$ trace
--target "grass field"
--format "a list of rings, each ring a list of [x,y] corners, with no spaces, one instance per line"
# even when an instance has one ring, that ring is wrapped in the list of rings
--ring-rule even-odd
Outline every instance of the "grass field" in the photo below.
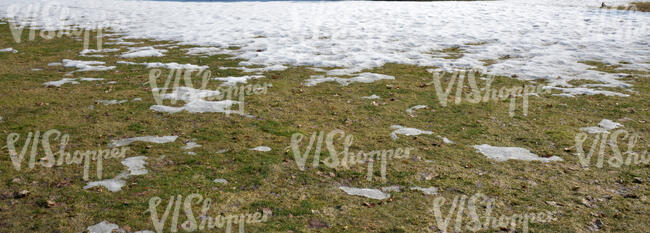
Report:
[[[0,25],[0,48],[13,47],[18,53],[0,53],[0,129],[3,141],[11,133],[21,134],[17,147],[22,148],[27,133],[55,129],[70,135],[69,151],[105,148],[114,139],[152,135],[174,135],[179,137],[175,142],[162,144],[140,142],[132,143],[125,157],[146,156],[148,174],[129,177],[121,191],[112,193],[104,188],[83,189],[82,165],[27,168],[25,162],[20,172],[14,169],[7,148],[0,149],[0,232],[77,232],[105,220],[131,231],[154,229],[148,208],[150,198],[161,197],[165,207],[170,196],[200,194],[213,200],[209,216],[269,211],[273,213],[266,222],[246,225],[246,231],[254,232],[440,232],[440,225],[433,214],[434,198],[441,197],[448,199],[443,209],[445,216],[455,196],[481,193],[497,200],[493,215],[506,215],[555,211],[557,220],[546,223],[530,223],[530,232],[586,232],[596,228],[604,232],[649,232],[649,164],[582,168],[576,153],[575,138],[582,127],[596,126],[603,118],[623,123],[625,129],[641,136],[633,150],[641,153],[648,152],[650,82],[647,72],[630,70],[624,79],[633,85],[634,93],[615,88],[611,90],[627,93],[629,97],[595,95],[570,98],[551,95],[559,92],[545,93],[529,99],[527,116],[522,115],[520,98],[513,118],[509,114],[509,100],[440,105],[428,67],[392,64],[368,71],[393,76],[395,80],[383,80],[372,83],[355,83],[345,86],[330,82],[308,87],[303,81],[320,72],[304,67],[292,67],[286,70],[263,72],[264,78],[248,81],[253,84],[272,83],[266,94],[246,96],[245,111],[254,118],[220,113],[162,113],[149,110],[155,103],[149,84],[149,68],[114,63],[118,61],[187,63],[208,66],[214,77],[237,76],[246,74],[236,69],[221,70],[217,67],[237,67],[240,60],[224,55],[202,57],[185,55],[185,46],[173,48],[163,57],[125,59],[118,56],[127,49],[97,58],[81,57],[82,43],[70,37],[29,40],[24,32],[22,43],[14,43],[8,24]],[[304,172],[299,169],[289,144],[294,133],[310,134],[336,129],[355,136],[351,151],[365,151],[412,147],[411,158],[389,161],[385,182],[376,168],[373,180],[366,180],[366,166],[358,165],[348,168],[308,167]],[[73,77],[104,78],[102,82],[81,82],[77,85],[65,84],[58,88],[44,86],[44,82],[59,80],[75,68],[46,65],[63,59],[103,61],[118,68],[109,71],[73,73]],[[543,157],[558,156],[565,161],[545,163],[511,160],[499,163],[478,153],[472,146],[481,144],[526,148]],[[390,199],[378,200],[348,195],[337,187],[343,186],[377,188],[396,185],[404,186],[403,191],[391,193]],[[401,136],[396,140],[391,140],[391,124],[432,131],[431,135]],[[125,170],[119,159],[104,160],[104,178],[110,178]],[[513,87],[532,84],[509,77],[496,77],[492,88]],[[439,194],[429,195],[407,189],[412,186],[436,187]],[[583,61],[597,70],[612,72],[616,65]],[[96,104],[96,100],[135,99],[143,100],[113,105]],[[189,154],[182,147],[190,140],[202,145]],[[143,42],[140,46],[169,44],[164,41],[129,40]],[[452,48],[443,51],[454,57],[462,57],[462,50]],[[428,105],[409,116],[405,110],[415,105]],[[270,146],[271,152],[251,151],[256,146]],[[478,232],[522,230],[506,227]],[[219,82],[213,81],[206,88],[213,90],[219,87]],[[228,179],[227,185],[213,182],[216,178]],[[449,138],[456,144],[446,144],[438,135]],[[360,98],[373,94],[381,97],[374,100]],[[193,79],[194,86],[200,86],[201,79]],[[453,233],[454,219],[447,230]],[[181,211],[179,225],[186,219]],[[104,48],[121,48],[114,44]],[[442,79],[443,88],[449,79]],[[461,92],[470,93],[468,86]],[[160,206],[158,216],[165,210]]]

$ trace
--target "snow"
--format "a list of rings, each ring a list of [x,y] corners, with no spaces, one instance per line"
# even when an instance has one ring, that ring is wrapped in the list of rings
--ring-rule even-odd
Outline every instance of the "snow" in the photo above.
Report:
[[[128,100],[98,100],[95,102],[100,103],[106,106],[111,105],[120,104],[128,102]]]
[[[217,96],[220,95],[220,91],[202,90],[196,89],[189,87],[179,87],[174,89],[172,93],[168,93],[161,96],[163,100],[167,99],[178,100],[186,102],[184,106],[178,107],[159,105],[154,105],[150,107],[150,109],[158,112],[177,113],[183,111],[187,111],[191,113],[222,112],[220,113],[240,113],[236,111],[231,111],[232,106],[241,102],[237,101],[229,100],[213,101],[209,101],[202,98]]]
[[[203,146],[195,142],[189,142],[182,148],[185,150],[191,150],[191,149],[200,147]]]
[[[101,81],[105,79],[101,78],[87,78],[83,77],[78,80],[83,81]]]
[[[211,79],[221,81],[225,82],[220,85],[222,86],[235,86],[240,83],[244,84],[248,82],[247,81],[251,79],[256,79],[263,78],[266,76],[260,75],[254,75],[250,76],[246,76],[234,77],[230,76],[228,77],[224,77],[213,78]]]
[[[364,96],[360,98],[369,99],[380,99],[381,97],[377,95],[374,94],[370,96]]]
[[[412,128],[406,128],[400,125],[393,125],[389,128],[394,129],[394,130],[390,135],[393,140],[397,140],[398,138],[398,134],[409,136],[415,136],[423,134],[429,135],[433,133],[434,132]]]
[[[542,158],[535,154],[531,153],[528,149],[517,147],[498,147],[485,144],[472,146],[484,155],[489,158],[498,161],[506,161],[511,159],[515,160],[534,161],[548,162],[555,161],[563,161],[563,159],[557,156],[553,156],[548,158]]]
[[[267,152],[271,151],[271,148],[266,146],[257,146],[259,147],[251,148],[250,150],[263,152]]]
[[[356,83],[354,82],[363,83],[371,83],[380,80],[393,80],[394,78],[393,76],[371,73],[362,73],[357,76],[353,78],[328,77],[321,75],[312,75],[311,78],[306,80],[305,83],[306,86],[314,86],[321,83],[326,82],[336,82],[343,86],[347,86],[351,83]]]
[[[448,144],[454,144],[456,143],[450,140],[446,137],[441,138],[443,139],[443,143]]]
[[[219,69],[224,69],[222,70],[229,69],[235,69],[243,71],[241,72],[252,73],[257,73],[269,71],[282,71],[287,69],[289,67],[282,65],[277,64],[279,65],[271,65],[266,67],[258,68],[238,67],[219,67]],[[240,63],[240,65],[244,65],[247,63]]]
[[[61,64],[65,67],[71,67],[79,69],[70,73],[78,72],[97,71],[102,71],[111,70],[115,68],[115,66],[102,66],[106,63],[105,62],[97,61],[85,61],[75,60],[63,59]]]
[[[112,49],[100,49],[102,50],[94,49],[86,49],[82,50],[79,54],[80,56],[99,57],[105,57],[102,55],[98,55],[94,53],[116,52],[121,50],[118,48],[114,48]]]
[[[179,136],[142,136],[144,137],[139,137],[129,138],[123,139],[113,140],[109,145],[110,148],[126,146],[131,144],[131,143],[139,141],[146,142],[162,144],[163,143],[167,143],[175,141],[178,137]]]
[[[392,186],[383,187],[382,186],[381,191],[386,192],[400,192],[402,187],[397,185],[394,185]]]
[[[368,198],[381,200],[386,199],[390,197],[390,194],[387,194],[381,191],[376,189],[360,188],[355,188],[351,187],[341,186],[342,187],[338,187],[349,195],[353,195],[360,196]]]
[[[147,174],[148,172],[145,166],[146,162],[144,160],[147,158],[144,156],[137,156],[124,159],[121,163],[127,167],[127,171],[121,173],[112,179],[108,179],[99,181],[90,182],[82,188],[87,189],[98,186],[103,186],[112,192],[116,192],[121,191],[121,189],[126,183],[125,179],[130,176],[141,175]]]
[[[607,133],[611,130],[622,127],[624,126],[621,123],[615,122],[608,119],[603,119],[598,125],[598,126],[580,128],[580,130],[591,134]]]
[[[91,226],[89,226],[86,230],[90,233],[105,233],[120,232],[124,232],[124,231],[120,229],[118,225],[105,221],[103,221],[95,225]]]
[[[428,107],[425,105],[417,105],[415,106],[414,106],[408,109],[406,109],[406,112],[409,114],[413,114],[415,110],[422,109]]]
[[[228,184],[228,181],[226,179],[218,178],[216,179],[214,179],[213,182],[218,183],[224,184]]]
[[[162,57],[167,50],[163,49],[157,49],[149,46],[147,47],[143,47],[127,48],[130,50],[119,57],[123,58],[127,58],[146,57]]]
[[[79,82],[77,82],[75,78],[64,78],[62,79],[57,81],[53,81],[45,82],[44,85],[47,86],[52,86],[59,87],[67,83],[74,84],[79,84]]]
[[[200,70],[207,69],[210,67],[206,66],[202,66],[190,64],[181,64],[173,62],[169,63],[151,62],[153,63],[139,63],[122,61],[118,61],[117,64],[134,65],[143,65],[147,67],[148,68],[158,68],[175,69],[196,70]]]
[[[179,42],[180,44],[224,48],[235,45],[234,57],[245,60],[239,65],[260,65],[266,67],[277,65],[310,66],[348,69],[347,74],[392,63],[439,67],[444,70],[474,67],[482,67],[482,59],[492,59],[500,61],[484,68],[487,73],[506,76],[516,74],[522,79],[548,79],[555,85],[554,80],[582,79],[614,84],[621,82],[619,75],[592,70],[577,61],[594,60],[616,65],[619,61],[628,61],[633,66],[647,62],[650,13],[599,9],[601,1],[519,0],[489,1],[415,2],[318,1],[310,2],[208,2],[142,1],[119,1],[79,0],[59,1],[71,14],[62,21],[58,11],[46,12],[44,17],[34,17],[24,12],[29,4],[40,3],[36,0],[15,1],[0,0],[0,17],[8,17],[20,24],[31,23],[38,27],[58,30],[73,24],[88,27],[107,24],[126,39],[144,38]],[[464,50],[464,56],[456,59],[445,59],[431,52],[456,46]],[[497,58],[510,54],[510,59],[501,60]],[[16,6],[10,13],[8,5]],[[621,5],[629,1],[614,1]],[[467,45],[478,42],[486,42],[479,45]]]
[[[425,188],[414,186],[416,187],[411,187],[410,190],[414,190],[422,192],[425,194],[429,195],[433,195],[437,194],[437,188],[433,187]]]
[[[222,49],[221,48],[211,47],[194,47],[196,48],[191,48],[187,49],[187,55],[194,55],[207,56],[211,56],[220,54],[224,53]]]
[[[4,49],[0,49],[0,52],[8,52],[17,53],[18,51],[12,48],[6,48]]]

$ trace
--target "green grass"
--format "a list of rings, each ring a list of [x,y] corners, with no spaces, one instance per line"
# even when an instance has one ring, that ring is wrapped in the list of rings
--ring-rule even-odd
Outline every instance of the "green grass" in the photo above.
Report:
[[[530,99],[528,116],[522,116],[519,98],[515,117],[508,116],[508,101],[440,106],[433,85],[425,85],[433,79],[426,67],[390,64],[369,71],[395,76],[396,80],[386,80],[368,84],[353,84],[343,87],[335,83],[325,83],[312,87],[302,86],[303,81],[316,72],[303,67],[265,73],[266,78],[250,81],[254,83],[273,83],[267,94],[246,96],[246,111],[257,118],[217,113],[160,113],[149,110],[154,101],[148,85],[148,69],[141,66],[117,65],[117,70],[79,73],[74,77],[100,77],[118,84],[106,85],[90,82],[53,88],[43,87],[43,82],[61,79],[73,69],[46,65],[66,59],[106,61],[109,66],[120,60],[115,56],[88,58],[78,56],[82,44],[68,37],[14,43],[7,25],[0,25],[0,48],[13,47],[20,53],[0,53],[0,110],[2,135],[57,129],[71,136],[71,150],[86,150],[106,146],[112,139],[148,135],[178,135],[179,140],[167,144],[133,143],[127,157],[147,155],[147,175],[129,177],[122,191],[113,193],[101,188],[85,190],[80,167],[68,166],[17,171],[13,169],[6,149],[0,150],[0,229],[6,232],[77,232],[105,220],[136,230],[154,229],[149,214],[145,213],[150,198],[158,196],[166,200],[170,196],[197,193],[213,199],[210,215],[248,213],[268,208],[274,213],[267,223],[245,225],[249,232],[426,232],[438,225],[432,213],[434,196],[408,191],[393,194],[390,200],[380,201],[347,195],[338,189],[339,185],[362,187],[381,187],[390,185],[438,187],[440,195],[450,201],[458,194],[474,195],[477,191],[498,200],[496,212],[501,215],[545,211],[559,211],[558,221],[531,225],[531,232],[584,232],[595,218],[605,223],[602,232],[648,232],[648,165],[582,169],[574,152],[565,150],[575,145],[574,138],[581,127],[594,126],[603,118],[615,120],[626,118],[625,129],[641,134],[637,151],[648,151],[650,80],[640,71],[626,71],[635,92],[629,97],[586,96],[566,98],[545,94]],[[351,150],[375,150],[410,147],[416,148],[411,159],[394,160],[389,163],[386,184],[376,175],[374,180],[366,181],[366,167],[357,165],[349,169],[320,167],[299,171],[289,147],[292,133],[299,132],[308,136],[314,132],[340,129],[356,137]],[[562,157],[565,162],[549,163],[513,161],[494,162],[476,153],[471,145],[482,144],[524,147],[541,156],[556,155]],[[218,70],[219,66],[237,66],[238,60],[224,56],[198,57],[184,55],[183,47],[169,50],[165,57],[130,59],[135,62],[159,61],[208,65],[214,76],[243,75],[239,70]],[[390,139],[390,126],[396,124],[433,131],[434,135],[400,136],[399,140]],[[118,160],[106,160],[104,177],[112,177],[125,169]],[[520,86],[528,83],[506,77],[496,77],[493,88]],[[95,100],[143,98],[142,102],[130,102],[118,105],[96,105]],[[193,150],[197,155],[186,154],[181,147],[191,139],[204,146]],[[308,227],[312,218],[328,223],[329,228],[317,230]],[[596,70],[612,72],[615,67],[589,60]],[[417,110],[414,118],[404,110],[418,104],[429,105],[428,109]],[[606,196],[612,196],[587,207],[580,203],[585,198],[601,199]],[[272,152],[255,152],[248,149],[263,145],[271,147]],[[451,48],[442,52],[461,57],[462,48]],[[627,189],[636,194],[637,198],[624,197],[616,191]],[[12,195],[22,190],[30,190],[28,197],[16,199]],[[216,178],[226,178],[229,184],[216,184],[211,181]],[[436,135],[447,137],[457,144],[445,144]],[[382,99],[368,100],[359,97],[378,94]],[[144,41],[143,45],[164,44],[169,42]],[[646,180],[641,185],[633,182],[638,177]],[[212,81],[207,88],[218,88],[218,83]],[[559,203],[558,207],[548,205],[548,201]],[[48,208],[47,200],[57,204]],[[230,151],[220,154],[214,153],[223,149]],[[433,179],[422,179],[431,173]],[[196,87],[201,80],[193,80]],[[18,177],[22,182],[11,182]]]

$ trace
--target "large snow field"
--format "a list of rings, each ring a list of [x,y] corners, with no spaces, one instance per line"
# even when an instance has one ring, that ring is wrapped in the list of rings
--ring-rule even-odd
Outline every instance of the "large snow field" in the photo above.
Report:
[[[551,85],[568,93],[596,93],[599,87],[630,87],[629,83],[619,80],[623,75],[595,71],[578,61],[599,61],[612,64],[624,63],[622,67],[648,71],[650,67],[650,33],[648,29],[650,13],[599,9],[600,1],[515,0],[475,2],[318,2],[187,2],[79,0],[61,1],[20,1],[0,0],[0,16],[9,17],[16,22],[54,30],[63,28],[67,25],[80,25],[84,27],[110,26],[124,38],[140,38],[177,41],[184,44],[225,48],[231,46],[241,47],[233,54],[246,60],[239,65],[285,65],[348,68],[348,74],[390,63],[414,64],[422,66],[437,66],[444,70],[479,68],[489,73],[528,79],[548,79]],[[456,59],[448,59],[440,50],[459,46],[465,55]],[[574,79],[586,79],[603,83],[598,85],[575,87],[566,82]],[[622,5],[629,1],[607,1],[607,5]],[[495,63],[487,66],[480,60],[494,59]]]

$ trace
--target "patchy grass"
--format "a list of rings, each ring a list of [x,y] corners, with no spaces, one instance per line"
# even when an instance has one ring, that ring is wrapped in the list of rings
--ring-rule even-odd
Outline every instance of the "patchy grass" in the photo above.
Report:
[[[246,225],[246,230],[252,232],[422,232],[435,230],[439,225],[432,213],[434,197],[443,196],[450,202],[457,194],[471,195],[480,192],[497,200],[496,214],[505,215],[557,210],[557,222],[531,225],[531,232],[584,232],[596,218],[604,223],[603,232],[647,232],[649,165],[582,169],[573,148],[580,127],[595,126],[603,118],[619,121],[629,130],[642,135],[635,151],[648,151],[650,80],[632,72],[628,78],[636,92],[629,97],[584,96],[576,98],[566,98],[543,94],[529,99],[528,116],[522,116],[520,98],[513,118],[508,115],[509,100],[492,100],[485,103],[441,106],[426,67],[390,64],[370,71],[393,76],[397,79],[342,87],[335,83],[325,83],[312,87],[302,86],[304,80],[317,73],[305,67],[293,67],[287,70],[264,73],[265,78],[249,81],[253,83],[273,83],[267,94],[246,96],[246,112],[257,117],[253,118],[217,113],[161,113],[148,110],[154,102],[148,83],[149,70],[141,66],[119,65],[112,71],[75,73],[74,77],[104,77],[104,82],[83,82],[77,85],[66,84],[59,88],[47,88],[42,83],[60,79],[73,69],[46,65],[66,59],[106,61],[109,66],[122,59],[115,56],[96,58],[79,57],[82,43],[67,37],[14,43],[7,25],[0,25],[0,48],[14,47],[19,53],[0,53],[0,114],[3,139],[11,132],[20,133],[19,147],[28,132],[56,129],[71,135],[71,151],[104,148],[112,139],[150,135],[178,135],[179,140],[167,144],[133,143],[127,157],[147,155],[147,175],[129,177],[122,191],[113,193],[101,188],[85,190],[80,167],[70,166],[14,170],[5,147],[0,152],[0,228],[7,232],[77,232],[105,220],[136,230],[154,229],[148,212],[149,198],[162,197],[164,206],[170,196],[198,193],[215,201],[208,215],[246,213],[269,208],[274,213],[267,223]],[[414,147],[413,158],[389,161],[386,183],[381,181],[377,171],[373,180],[366,181],[366,167],[357,165],[349,169],[320,167],[299,171],[289,146],[293,132],[306,134],[340,129],[355,137],[351,151]],[[208,65],[213,76],[244,75],[240,70],[219,70],[221,66],[237,66],[239,60],[223,55],[202,57],[184,55],[184,46],[170,50],[165,57],[128,59],[134,62],[172,62]],[[471,145],[484,144],[524,147],[541,156],[558,155],[566,161],[550,163],[513,161],[494,162],[477,153]],[[338,189],[339,185],[362,187],[406,186],[439,187],[439,196],[429,196],[410,191],[393,193],[391,199],[380,201],[347,195]],[[389,137],[393,124],[433,131],[433,135]],[[493,88],[522,86],[531,83],[498,76],[492,84]],[[118,160],[105,160],[104,177],[112,177],[125,169]],[[140,98],[144,101],[105,106],[96,104],[95,100]],[[193,150],[195,155],[186,154],[181,147],[191,139],[204,146]],[[308,225],[311,218],[327,223],[328,229],[313,229]],[[605,72],[613,72],[614,66],[585,61]],[[410,116],[404,110],[418,104],[429,105]],[[271,147],[272,152],[256,152],[248,149],[263,145]],[[449,48],[442,52],[462,56],[462,48]],[[27,197],[15,198],[14,194],[24,190],[31,191]],[[229,184],[213,184],[214,178],[226,178]],[[445,144],[436,135],[447,137],[457,144]],[[142,46],[169,43],[142,40]],[[378,94],[381,99],[369,100],[359,97]],[[212,81],[207,88],[216,89],[220,84]],[[446,88],[449,74],[441,82]],[[467,95],[471,89],[465,88],[460,91]],[[192,79],[196,87],[201,80]],[[102,84],[114,80],[118,84]],[[477,80],[482,88],[486,82]]]

